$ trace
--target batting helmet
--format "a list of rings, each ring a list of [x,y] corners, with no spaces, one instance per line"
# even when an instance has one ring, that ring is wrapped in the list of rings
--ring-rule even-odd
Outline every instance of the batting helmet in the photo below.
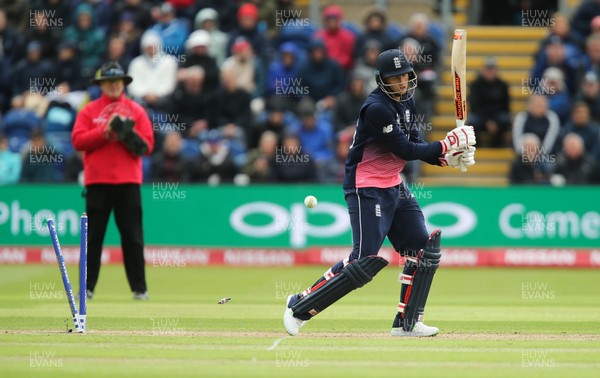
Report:
[[[417,84],[417,77],[412,65],[403,52],[397,49],[391,49],[383,52],[378,56],[376,64],[375,76],[376,82],[380,89],[393,100],[402,102],[408,100],[413,97]],[[384,80],[393,77],[403,75],[408,74],[407,90],[396,91],[390,89],[397,84],[388,84]]]

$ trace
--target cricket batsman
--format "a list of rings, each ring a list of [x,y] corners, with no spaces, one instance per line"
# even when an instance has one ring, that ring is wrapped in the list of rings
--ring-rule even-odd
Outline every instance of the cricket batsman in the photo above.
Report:
[[[391,49],[381,53],[377,59],[375,77],[378,87],[372,91],[360,109],[353,139],[345,164],[344,192],[349,211],[353,242],[352,251],[348,257],[334,265],[310,287],[303,292],[288,297],[283,321],[287,332],[294,337],[306,322],[347,294],[371,281],[376,274],[389,263],[377,255],[384,239],[388,238],[396,251],[405,257],[406,262],[401,278],[400,302],[391,329],[392,336],[434,336],[440,329],[423,324],[423,313],[433,278],[440,261],[441,230],[437,229],[429,234],[419,205],[400,175],[407,161],[420,160],[430,164],[458,168],[462,163],[466,168],[475,164],[474,156],[476,140],[472,126],[458,127],[449,132],[443,140],[428,143],[420,138],[415,120],[415,102],[413,97],[417,84],[417,77],[410,62],[399,49]]]

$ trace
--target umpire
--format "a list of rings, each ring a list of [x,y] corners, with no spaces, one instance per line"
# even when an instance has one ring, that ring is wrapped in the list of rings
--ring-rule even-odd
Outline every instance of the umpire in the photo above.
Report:
[[[148,300],[145,276],[144,245],[140,185],[142,181],[142,156],[151,153],[154,143],[153,132],[149,118],[142,106],[125,97],[125,86],[132,82],[132,78],[128,76],[117,62],[106,62],[96,73],[92,82],[100,87],[102,93],[100,98],[89,103],[80,111],[76,119],[72,134],[72,142],[76,150],[83,151],[84,179],[86,190],[86,211],[89,219],[88,242],[88,281],[87,292],[88,298],[92,298],[99,275],[103,242],[110,215],[113,210],[117,227],[120,233],[124,264],[128,281],[135,299]]]

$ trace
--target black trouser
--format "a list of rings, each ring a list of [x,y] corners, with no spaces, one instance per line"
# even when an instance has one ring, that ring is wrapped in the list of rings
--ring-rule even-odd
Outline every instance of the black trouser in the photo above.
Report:
[[[88,277],[87,288],[93,292],[98,280],[101,262],[102,247],[110,214],[114,210],[115,221],[121,237],[121,244],[125,269],[127,277],[131,290],[137,292],[145,292],[147,288],[145,278],[144,244],[143,235],[140,184],[121,184],[117,185],[105,184],[87,185],[86,202],[86,210],[88,217],[88,260],[87,273]]]

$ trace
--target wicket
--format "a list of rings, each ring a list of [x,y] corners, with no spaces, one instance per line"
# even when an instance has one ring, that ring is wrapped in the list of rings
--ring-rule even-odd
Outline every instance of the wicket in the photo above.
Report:
[[[67,270],[53,219],[48,219],[47,223],[59,267],[63,283],[69,304],[75,330],[80,333],[86,333],[87,297],[87,242],[88,220],[86,213],[83,213],[80,219],[80,245],[79,268],[79,312],[77,309],[76,304]]]

